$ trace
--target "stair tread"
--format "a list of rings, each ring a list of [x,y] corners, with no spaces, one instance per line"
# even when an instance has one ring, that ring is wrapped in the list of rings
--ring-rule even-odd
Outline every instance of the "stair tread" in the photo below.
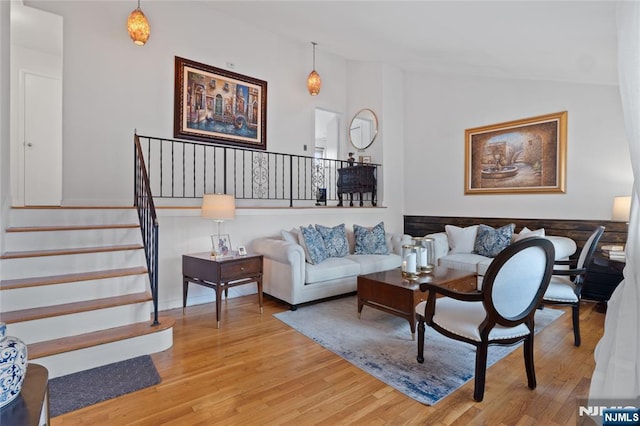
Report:
[[[143,267],[133,267],[131,268],[125,268],[77,273],[57,275],[4,280],[0,280],[0,290],[5,290],[55,284],[84,281],[111,278],[143,274],[148,273],[147,268]]]
[[[5,252],[0,258],[1,259],[10,259],[49,256],[77,254],[94,253],[142,249],[144,245],[138,244],[127,244],[125,245],[119,245],[101,246],[89,247],[71,248],[59,249],[39,250],[25,251]]]
[[[102,309],[124,305],[145,302],[153,300],[151,294],[147,292],[136,293],[124,295],[70,303],[40,307],[19,310],[0,313],[0,320],[8,324],[20,322],[41,319],[56,316],[66,315],[94,310]]]
[[[156,326],[151,326],[151,321],[132,324],[74,336],[35,343],[27,345],[28,356],[30,361],[35,359],[58,354],[100,345],[126,339],[159,332],[173,327],[175,320],[170,317],[159,317],[160,324]]]
[[[30,232],[53,231],[85,230],[98,230],[119,229],[140,228],[139,224],[132,224],[119,224],[97,225],[64,225],[42,226],[33,226],[11,227],[6,228],[6,232]]]

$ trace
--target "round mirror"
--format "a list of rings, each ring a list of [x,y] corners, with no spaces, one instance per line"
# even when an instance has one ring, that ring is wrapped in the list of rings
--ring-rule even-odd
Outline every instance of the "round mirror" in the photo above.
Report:
[[[362,150],[370,146],[374,141],[378,131],[378,122],[377,117],[371,109],[361,109],[351,120],[349,132],[349,139],[352,145],[358,150]]]

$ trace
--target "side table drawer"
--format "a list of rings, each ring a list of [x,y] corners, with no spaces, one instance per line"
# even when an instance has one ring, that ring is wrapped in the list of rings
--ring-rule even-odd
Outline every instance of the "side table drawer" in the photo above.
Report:
[[[221,266],[221,281],[228,281],[245,277],[258,275],[262,273],[262,257],[255,257],[227,263],[223,263]]]

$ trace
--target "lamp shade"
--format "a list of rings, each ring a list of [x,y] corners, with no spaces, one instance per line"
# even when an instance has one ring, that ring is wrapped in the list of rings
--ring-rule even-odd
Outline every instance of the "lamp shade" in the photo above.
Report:
[[[614,197],[612,213],[612,221],[628,222],[630,216],[631,196],[622,196],[618,197]]]
[[[223,194],[204,194],[202,203],[201,212],[201,217],[222,221],[235,219],[235,199],[233,195]]]
[[[145,44],[149,38],[150,34],[150,26],[148,21],[146,17],[140,8],[138,3],[138,8],[131,12],[128,18],[127,23],[127,29],[131,39],[133,40],[134,44],[141,46]]]
[[[321,86],[321,80],[319,75],[315,69],[315,46],[318,44],[315,42],[310,42],[313,46],[313,68],[309,75],[307,79],[307,87],[308,91],[311,96],[316,96],[319,94]]]
[[[307,85],[308,91],[311,96],[315,96],[319,94],[321,86],[321,80],[319,75],[314,69],[309,75],[307,81]]]

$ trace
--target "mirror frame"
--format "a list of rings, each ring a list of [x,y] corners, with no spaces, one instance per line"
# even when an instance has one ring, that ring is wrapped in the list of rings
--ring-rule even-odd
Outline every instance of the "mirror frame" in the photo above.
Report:
[[[377,116],[374,111],[368,108],[365,108],[358,111],[353,117],[350,123],[349,128],[349,140],[352,146],[361,151],[367,148],[372,145],[375,140],[378,133],[378,120]],[[352,130],[355,120],[364,116],[366,112],[369,119],[368,114],[372,115],[373,121],[373,125],[374,129],[370,140],[366,143],[361,144],[364,146],[359,146],[354,143],[352,136]]]

